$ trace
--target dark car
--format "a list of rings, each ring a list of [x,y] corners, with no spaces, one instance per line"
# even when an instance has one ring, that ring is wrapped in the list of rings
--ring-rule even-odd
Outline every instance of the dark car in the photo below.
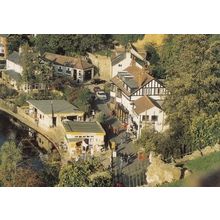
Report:
[[[99,79],[94,79],[90,82],[93,84],[101,84],[107,82],[105,80]]]

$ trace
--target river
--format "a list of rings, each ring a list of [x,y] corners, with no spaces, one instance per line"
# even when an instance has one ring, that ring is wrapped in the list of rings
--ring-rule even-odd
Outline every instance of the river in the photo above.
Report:
[[[16,134],[16,130],[15,130],[13,129],[13,125],[10,121],[8,117],[3,114],[0,113],[0,148],[4,143],[4,142],[8,140],[9,136],[13,130],[14,130],[14,135]]]
[[[31,141],[29,137],[29,132],[27,128],[22,127],[17,123],[13,123],[7,115],[1,112],[0,113],[0,148],[4,143],[10,139],[15,139],[17,144],[22,140],[23,140],[23,145],[22,150],[23,158],[25,158],[28,162],[30,166],[31,163],[31,167],[38,169],[40,169],[42,165],[42,159],[48,158],[47,157],[47,151],[44,149],[40,148],[36,140],[36,139],[31,138]],[[28,141],[24,141],[25,138]]]

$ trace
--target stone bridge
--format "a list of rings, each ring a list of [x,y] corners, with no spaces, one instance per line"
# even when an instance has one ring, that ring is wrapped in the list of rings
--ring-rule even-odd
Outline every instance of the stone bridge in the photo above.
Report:
[[[1,99],[0,100],[0,111],[1,111],[14,118],[21,122],[23,124],[32,129],[43,136],[51,142],[56,148],[60,154],[61,156],[61,151],[63,151],[59,148],[59,144],[62,140],[63,142],[64,134],[62,128],[58,127],[54,128],[44,129],[41,127],[37,126],[37,125],[34,120],[23,111],[22,110],[21,108],[17,107],[11,108],[14,106],[11,106],[5,101]]]

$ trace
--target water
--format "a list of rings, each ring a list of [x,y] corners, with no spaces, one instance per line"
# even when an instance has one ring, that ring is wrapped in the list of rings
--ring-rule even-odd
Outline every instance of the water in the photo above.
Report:
[[[13,127],[11,123],[10,122],[9,118],[4,115],[0,113],[0,147],[4,144],[5,140],[6,142],[8,138],[10,133],[10,129],[14,128]]]
[[[24,128],[15,126],[6,115],[0,112],[0,148],[4,143],[10,139],[15,139],[17,143],[18,143],[26,138],[28,138],[28,132],[27,127],[25,130]],[[22,151],[23,157],[25,161],[27,161],[30,166],[34,168],[38,169],[42,168],[42,161],[40,156],[41,152],[41,151],[36,142],[34,140],[32,145],[28,142],[23,146]],[[45,155],[45,150],[44,153]]]

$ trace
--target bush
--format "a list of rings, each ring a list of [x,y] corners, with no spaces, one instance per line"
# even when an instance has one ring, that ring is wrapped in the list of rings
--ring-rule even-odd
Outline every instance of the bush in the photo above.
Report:
[[[97,112],[96,119],[97,121],[102,124],[106,121],[107,117],[106,116],[103,112],[99,112],[98,114]]]
[[[0,84],[0,98],[4,98],[2,99],[6,98],[9,98],[17,95],[18,94],[16,90],[9,88],[5,85],[4,84]]]

